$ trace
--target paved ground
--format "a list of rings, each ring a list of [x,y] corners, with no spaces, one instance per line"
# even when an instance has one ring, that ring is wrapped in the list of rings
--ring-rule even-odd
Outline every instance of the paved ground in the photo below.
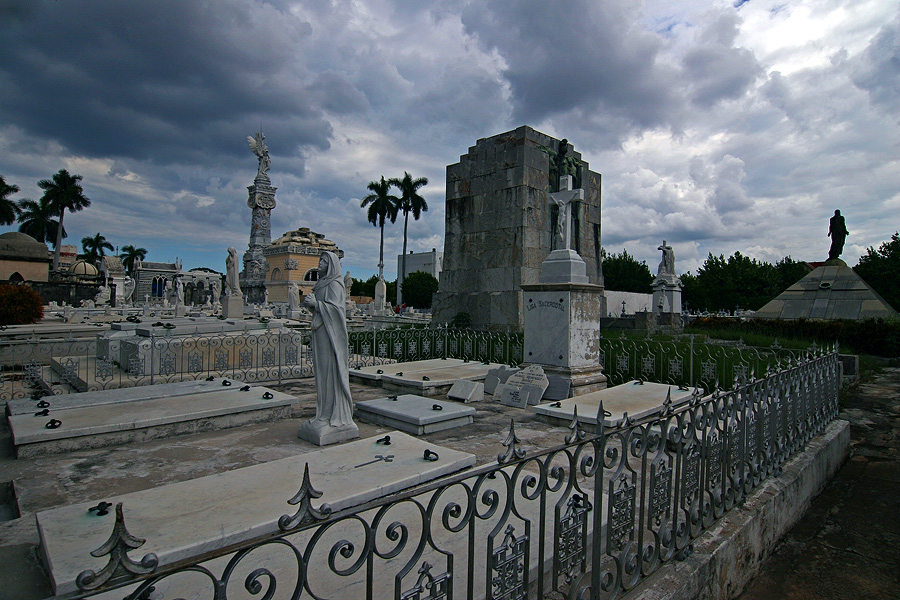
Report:
[[[132,492],[321,449],[296,437],[299,424],[315,415],[315,386],[313,378],[292,383],[270,387],[296,396],[299,400],[290,419],[244,426],[234,429],[206,432],[128,445],[81,451],[35,459],[16,459],[6,419],[0,417],[0,483],[15,481],[17,502],[22,512],[21,518],[0,523],[0,600],[41,600],[52,595],[37,554],[38,534],[33,513],[50,508]],[[439,445],[475,454],[479,465],[495,461],[498,454],[506,451],[501,442],[506,438],[512,416],[516,421],[516,434],[528,452],[561,444],[569,429],[537,422],[533,412],[504,406],[490,401],[470,404],[478,411],[473,425],[426,435],[422,438]],[[351,384],[354,401],[386,397],[386,393],[380,388]],[[361,437],[369,437],[389,430],[385,427],[358,422]]]
[[[889,369],[873,383],[861,386],[845,403],[840,417],[850,421],[853,449],[851,459],[765,565],[762,574],[739,599],[900,599],[900,369]],[[0,523],[0,600],[41,600],[51,594],[36,553],[38,538],[32,513],[52,507],[130,492],[294,455],[318,448],[295,437],[298,423],[314,415],[315,393],[312,379],[278,387],[300,398],[291,419],[221,431],[208,432],[125,446],[83,451],[39,459],[15,460],[5,419],[0,419],[0,484],[14,480],[22,518]],[[480,465],[495,460],[514,414],[517,434],[527,450],[559,444],[568,430],[535,422],[533,413],[486,402],[471,405],[478,410],[476,425],[424,436],[434,443],[474,453]],[[355,401],[385,396],[382,390],[353,384]],[[386,429],[360,423],[363,438]]]
[[[850,599],[893,600],[900,598],[900,368],[887,369],[873,383],[859,386],[848,400],[843,402],[840,417],[851,422],[851,458],[814,502],[810,510],[779,545],[774,554],[762,567],[762,574],[739,596],[739,600],[846,600]]]

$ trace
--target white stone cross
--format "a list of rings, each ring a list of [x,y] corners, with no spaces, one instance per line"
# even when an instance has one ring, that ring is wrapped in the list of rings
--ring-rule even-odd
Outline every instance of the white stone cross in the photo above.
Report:
[[[575,201],[584,201],[584,190],[580,188],[578,189],[572,189],[573,179],[571,175],[565,175],[560,177],[559,182],[559,192],[551,193],[550,198],[559,208],[557,220],[557,234],[563,243],[566,250],[571,249],[570,233],[571,227],[571,203]]]

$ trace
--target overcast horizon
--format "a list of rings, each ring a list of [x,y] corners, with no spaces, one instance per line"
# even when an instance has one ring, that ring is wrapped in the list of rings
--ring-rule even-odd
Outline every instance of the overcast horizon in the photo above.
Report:
[[[409,226],[409,251],[443,250],[445,170],[479,140],[526,124],[555,138],[567,138],[602,179],[602,244],[611,254],[626,250],[655,271],[663,238],[674,247],[678,273],[695,272],[709,253],[731,256],[735,251],[772,264],[785,256],[812,262],[828,258],[828,218],[840,208],[850,232],[842,257],[852,267],[869,246],[878,246],[900,228],[900,7],[884,1],[780,0],[623,0],[552,2],[535,0],[488,3],[461,0],[201,1],[115,2],[111,0],[0,0],[0,175],[22,189],[12,200],[41,197],[36,183],[63,168],[81,176],[92,207],[64,217],[70,245],[99,232],[118,248],[130,244],[148,249],[147,260],[223,270],[227,247],[247,250],[251,212],[246,203],[257,165],[245,139],[262,129],[269,148],[277,205],[272,214],[272,239],[301,226],[323,234],[346,252],[342,267],[360,280],[377,272],[379,233],[359,206],[369,181],[409,174],[430,179],[422,191],[430,210]],[[393,280],[403,232],[402,217],[385,228],[385,276]]]

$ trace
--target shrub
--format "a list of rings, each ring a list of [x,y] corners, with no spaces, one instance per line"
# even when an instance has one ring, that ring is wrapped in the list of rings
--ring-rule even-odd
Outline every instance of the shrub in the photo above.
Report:
[[[26,285],[8,285],[0,285],[0,325],[4,326],[9,325],[30,324],[38,322],[43,316],[43,302],[40,296],[30,287]]]

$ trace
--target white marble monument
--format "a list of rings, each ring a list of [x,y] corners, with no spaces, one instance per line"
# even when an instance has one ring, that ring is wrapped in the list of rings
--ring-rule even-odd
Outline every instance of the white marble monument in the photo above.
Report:
[[[658,273],[651,286],[653,290],[652,312],[659,314],[678,314],[682,313],[681,294],[683,283],[677,276],[675,272],[675,259],[673,249],[664,239],[662,243],[658,248],[662,253],[662,258],[658,268]]]
[[[349,356],[345,309],[345,291],[340,262],[338,256],[331,252],[323,252],[320,259],[318,272],[319,276],[311,294],[307,295],[302,304],[313,312],[311,327],[311,347],[314,363],[317,395],[316,416],[299,427],[298,436],[319,446],[327,445],[359,437],[359,429],[353,421],[353,404],[349,384]]]

